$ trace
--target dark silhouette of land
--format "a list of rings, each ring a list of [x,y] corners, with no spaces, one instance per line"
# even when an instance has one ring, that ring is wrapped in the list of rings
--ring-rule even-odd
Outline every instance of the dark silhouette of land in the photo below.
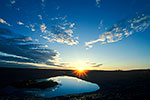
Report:
[[[35,97],[16,97],[12,95],[7,95],[9,96],[3,95],[3,92],[0,92],[0,100],[148,100],[150,97],[150,70],[146,69],[148,70],[141,70],[123,71],[119,71],[121,70],[115,71],[88,71],[87,76],[79,78],[92,82],[96,83],[100,86],[100,90],[94,92],[81,94],[76,94],[58,97],[49,98]],[[35,69],[11,68],[0,68],[0,89],[1,89],[11,83],[22,80],[29,80],[36,79],[47,78],[57,76],[61,76],[66,75],[71,76],[75,76],[77,77],[73,72],[72,70],[64,70],[44,69]]]
[[[58,83],[53,81],[53,80],[46,81],[38,82],[34,80],[24,80],[22,81],[18,81],[11,84],[10,85],[16,88],[35,88],[42,89],[46,89],[50,87],[54,87],[58,85]]]

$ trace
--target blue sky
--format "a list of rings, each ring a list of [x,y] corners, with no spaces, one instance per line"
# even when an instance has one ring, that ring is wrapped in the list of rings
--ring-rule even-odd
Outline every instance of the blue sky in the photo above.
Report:
[[[150,33],[150,1],[148,0],[1,0],[0,3],[0,57],[0,63],[1,67],[21,67],[26,68],[30,67],[41,68],[45,67],[49,68],[74,69],[81,67],[85,69],[111,70],[122,69],[133,69],[150,68]]]

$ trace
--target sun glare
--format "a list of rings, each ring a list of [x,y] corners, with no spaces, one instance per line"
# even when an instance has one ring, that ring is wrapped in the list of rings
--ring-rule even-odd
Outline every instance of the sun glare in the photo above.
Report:
[[[84,71],[83,68],[78,68],[79,73],[80,72]]]
[[[76,76],[82,77],[87,76],[87,71],[82,68],[79,68],[73,72]]]

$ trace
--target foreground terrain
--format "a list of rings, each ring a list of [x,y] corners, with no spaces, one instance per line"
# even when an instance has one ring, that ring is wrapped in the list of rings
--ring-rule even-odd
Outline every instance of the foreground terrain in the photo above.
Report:
[[[28,97],[16,97],[12,95],[4,96],[2,91],[1,93],[0,91],[0,100],[148,100],[146,99],[150,98],[150,70],[135,70],[133,71],[88,71],[87,76],[81,77],[79,78],[81,78],[88,81],[96,83],[100,86],[101,89],[97,91],[91,93],[77,94],[64,96],[51,98]],[[61,70],[41,69],[31,69],[11,68],[0,68],[0,80],[1,78],[0,84],[0,88],[2,88],[13,82],[15,82],[19,80],[25,80],[34,79],[47,78],[57,76],[67,75],[70,76],[78,76],[74,75],[72,70]]]

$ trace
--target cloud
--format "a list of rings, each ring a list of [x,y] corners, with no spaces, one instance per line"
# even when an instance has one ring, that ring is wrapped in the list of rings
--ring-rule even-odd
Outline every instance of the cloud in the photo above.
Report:
[[[34,27],[36,26],[32,24],[28,24],[30,25],[26,25],[24,26],[32,31],[36,31]]]
[[[43,20],[42,15],[39,14],[38,16],[40,20]]]
[[[12,36],[14,34],[9,30],[4,28],[0,28],[0,37],[5,36]]]
[[[45,6],[45,1],[47,0],[41,0],[41,2],[42,10]]]
[[[86,62],[87,65],[91,67],[100,67],[104,64],[99,64],[91,62]]]
[[[24,25],[24,23],[19,21],[16,23],[19,25]]]
[[[47,28],[44,23],[40,26],[41,32],[46,33],[46,28]]]
[[[32,31],[37,31],[35,29],[35,25],[33,24],[25,25],[23,22],[19,21],[18,20],[17,24],[20,25],[24,26]]]
[[[52,24],[47,26],[47,23],[49,23],[48,20],[46,23],[45,23],[44,24],[43,19],[41,15],[37,15],[42,22],[41,24],[37,24],[37,23],[27,25],[20,21],[17,22],[18,25],[22,25],[27,28],[31,30],[32,31],[39,32],[39,31],[41,32],[40,37],[41,37],[49,41],[50,42],[54,42],[61,43],[69,45],[76,45],[80,42],[78,42],[78,37],[76,36],[74,36],[75,24],[75,23],[68,22],[66,18],[68,16],[60,17],[56,17],[49,19],[52,21],[50,22]]]
[[[100,0],[96,0],[96,5],[98,8],[102,6],[100,4],[101,0]]]
[[[0,18],[0,23],[5,24],[9,26],[12,26],[4,20],[5,19]]]
[[[53,26],[47,27],[44,23],[40,25],[41,32],[44,33],[40,36],[42,37],[50,42],[55,42],[53,41],[60,43],[64,43],[68,45],[77,45],[79,43],[77,37],[74,37],[73,32],[74,34],[74,29],[75,29],[74,27],[75,23],[68,22],[66,19],[66,15],[65,17],[57,17],[51,18],[51,21],[55,24],[51,25]]]
[[[98,30],[100,31],[104,31],[105,30],[106,32],[107,28],[104,24],[103,21],[103,20],[102,18],[99,23]]]
[[[39,40],[38,39],[34,39],[35,42],[39,42]]]
[[[84,69],[88,70],[93,69],[91,70],[96,70],[101,69],[98,67],[100,67],[104,64],[100,64],[91,62],[86,62],[83,61],[79,62],[68,62],[60,63],[61,66],[63,66],[63,68],[72,69],[79,69],[77,68],[82,67]]]
[[[73,28],[75,24],[76,23],[73,23],[69,25],[71,26],[69,27]]]
[[[34,40],[30,37],[25,36],[12,33],[10,30],[2,28],[0,28],[0,52],[5,54],[0,56],[0,59],[4,61],[13,61],[17,63],[19,62],[26,63],[43,64],[54,66],[61,66],[57,64],[57,60],[59,59],[59,53],[55,50],[47,49],[48,46],[47,45],[37,44],[32,43],[33,41]]]
[[[19,68],[37,68],[37,66],[33,65],[29,64],[31,65],[24,63],[16,62],[10,61],[0,60],[0,63],[1,67],[6,67]]]
[[[28,62],[33,63],[31,60],[18,58],[19,57],[7,56],[0,56],[0,59],[6,61],[10,61],[23,62]]]
[[[89,47],[86,49],[92,48],[94,43],[101,42],[101,44],[103,44],[115,42],[122,40],[122,39],[127,37],[133,34],[134,33],[138,32],[142,32],[146,30],[146,29],[150,27],[150,17],[149,15],[145,16],[143,13],[142,15],[134,17],[134,18],[129,19],[127,18],[120,21],[113,25],[113,27],[108,30],[107,31],[100,35],[98,39],[89,41],[90,42],[85,42],[85,46]]]
[[[35,31],[35,27],[34,29],[35,25],[31,24],[30,23],[30,27],[31,31]]]
[[[45,0],[40,0],[43,2],[45,2]]]
[[[64,31],[71,37],[73,37],[72,32],[73,34],[73,30],[69,29]]]
[[[10,2],[12,5],[16,3],[16,1],[14,0],[10,0]]]

